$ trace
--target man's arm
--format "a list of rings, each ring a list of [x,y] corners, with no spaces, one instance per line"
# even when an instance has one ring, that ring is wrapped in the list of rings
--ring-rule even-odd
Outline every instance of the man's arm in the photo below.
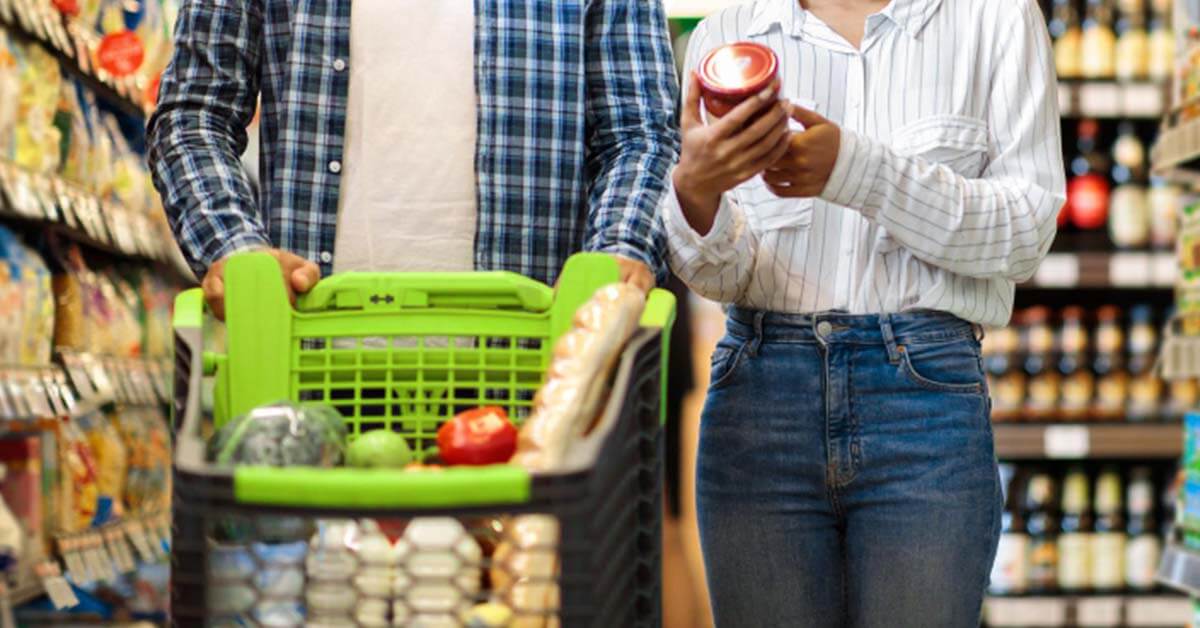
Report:
[[[662,282],[666,277],[664,229],[657,208],[668,187],[670,169],[679,155],[679,138],[676,126],[677,86],[673,56],[662,0],[597,0],[588,11],[586,44],[589,210],[586,248],[626,257],[646,264]]]
[[[229,254],[242,249],[268,247],[267,233],[257,210],[255,195],[240,158],[247,145],[246,127],[252,120],[259,91],[262,11],[256,0],[184,0],[177,20],[174,57],[162,76],[158,106],[148,125],[149,165],[178,242],[198,277],[204,277],[209,267]]]

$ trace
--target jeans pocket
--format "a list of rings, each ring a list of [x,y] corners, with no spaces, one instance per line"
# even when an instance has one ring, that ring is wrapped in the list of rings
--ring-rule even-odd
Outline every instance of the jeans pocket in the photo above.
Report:
[[[711,364],[709,390],[717,389],[731,380],[744,358],[748,341],[730,336],[725,336],[717,345],[712,355]]]
[[[972,394],[981,394],[984,390],[984,376],[980,363],[978,343],[972,338],[918,345],[902,345],[898,347],[900,355],[900,368],[908,380],[919,387],[936,392]]]

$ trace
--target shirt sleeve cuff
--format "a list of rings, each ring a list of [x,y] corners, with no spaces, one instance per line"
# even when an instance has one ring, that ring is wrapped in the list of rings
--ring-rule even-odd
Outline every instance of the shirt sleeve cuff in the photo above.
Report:
[[[203,279],[210,266],[234,253],[271,248],[269,240],[259,233],[252,231],[246,231],[224,238],[205,249],[202,259],[189,259],[191,268],[198,278]]]
[[[840,144],[838,156],[833,170],[820,197],[829,202],[856,210],[868,216],[874,212],[866,206],[869,194],[874,186],[885,157],[884,146],[843,127],[840,131]]]
[[[733,245],[740,227],[744,226],[745,219],[740,206],[730,200],[728,193],[723,194],[711,228],[706,234],[702,235],[695,231],[684,215],[673,185],[668,190],[664,219],[670,244],[677,248],[691,248],[705,258],[714,261],[730,261],[737,256]]]

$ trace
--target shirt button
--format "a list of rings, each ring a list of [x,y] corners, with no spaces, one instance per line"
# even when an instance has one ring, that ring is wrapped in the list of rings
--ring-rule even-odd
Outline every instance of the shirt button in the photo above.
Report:
[[[345,70],[347,66],[347,62],[343,59],[339,58],[334,60],[332,65],[333,69],[337,72],[341,72]]]
[[[832,332],[832,324],[827,321],[820,321],[817,326],[817,332],[819,336],[824,337],[829,336]]]
[[[340,161],[334,160],[328,163],[328,168],[331,173],[336,174],[340,173],[342,169],[342,165]]]
[[[326,264],[331,263],[333,259],[333,255],[328,251],[323,251],[319,253],[319,258],[321,262]]]

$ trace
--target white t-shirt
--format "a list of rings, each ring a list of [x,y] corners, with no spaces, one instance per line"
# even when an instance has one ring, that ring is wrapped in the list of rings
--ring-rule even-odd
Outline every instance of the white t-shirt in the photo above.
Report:
[[[353,0],[351,19],[348,104],[334,266],[335,271],[457,271],[473,269],[477,211],[475,164],[477,104],[474,81],[474,0]]]

